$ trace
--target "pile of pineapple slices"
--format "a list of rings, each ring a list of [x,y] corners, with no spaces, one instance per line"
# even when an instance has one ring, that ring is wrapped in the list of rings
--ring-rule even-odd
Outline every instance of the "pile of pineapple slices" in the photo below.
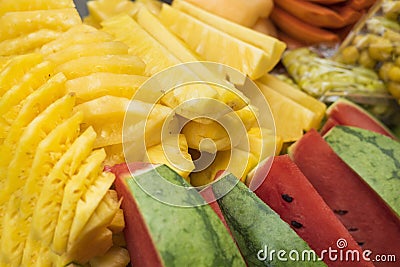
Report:
[[[113,36],[83,24],[71,0],[54,1],[42,0],[5,0],[0,2],[0,156],[0,239],[0,266],[63,266],[73,263],[90,266],[126,266],[130,261],[123,238],[124,218],[116,192],[111,189],[115,178],[113,174],[103,171],[107,150],[95,145],[101,141],[96,126],[85,125],[88,115],[76,109],[77,105],[108,94],[121,86],[121,96],[131,97],[133,90],[143,82],[145,65],[141,59],[128,53],[128,45],[114,41]]]

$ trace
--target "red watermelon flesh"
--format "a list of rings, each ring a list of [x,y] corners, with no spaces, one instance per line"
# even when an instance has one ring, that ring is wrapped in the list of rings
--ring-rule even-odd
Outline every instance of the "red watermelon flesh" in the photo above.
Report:
[[[338,123],[330,125],[330,123],[323,127],[325,133],[332,127],[338,124],[340,125],[357,127],[379,133],[387,136],[393,139],[397,139],[397,137],[383,124],[367,111],[361,107],[350,101],[345,99],[339,99],[328,108],[326,112],[327,116]]]
[[[361,246],[365,250],[370,250],[373,252],[371,258],[379,254],[392,254],[400,256],[400,220],[379,196],[346,164],[340,159],[320,135],[314,129],[306,134],[290,148],[289,153],[292,159],[318,192],[355,239]],[[376,266],[399,266],[398,263],[380,262],[382,263],[374,262]],[[359,159],[362,160],[362,154]]]
[[[357,250],[360,256],[362,255],[362,250],[346,229],[299,169],[291,160],[288,155],[274,157],[271,168],[267,176],[255,192],[263,201],[279,214],[281,218],[293,228],[301,238],[305,240],[309,245],[313,249],[321,256],[323,250],[334,249],[338,249],[337,244],[338,240],[345,239],[347,242],[347,247],[342,251],[353,250]],[[325,253],[324,262],[329,266],[344,266],[344,261],[332,260]],[[345,266],[373,266],[372,263],[364,261],[346,262]],[[252,179],[262,179],[265,177],[255,177]]]
[[[319,132],[320,132],[321,135],[324,135],[326,133],[332,128],[337,125],[340,125],[340,123],[333,118],[332,117],[328,117],[324,124],[323,125]]]

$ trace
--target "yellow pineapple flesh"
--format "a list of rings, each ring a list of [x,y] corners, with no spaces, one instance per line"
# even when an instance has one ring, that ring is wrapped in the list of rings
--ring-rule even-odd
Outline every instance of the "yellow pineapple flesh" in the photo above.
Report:
[[[56,1],[42,0],[17,0],[19,1],[11,0],[2,0],[0,3],[0,16],[1,16],[8,12],[15,11],[19,11],[40,10],[59,9],[68,8],[74,8],[74,3],[70,0],[60,0]]]
[[[50,55],[50,54],[59,52],[73,45],[80,44],[93,44],[103,42],[108,42],[114,40],[113,36],[104,32],[98,30],[92,27],[87,25],[81,24],[82,25],[77,25],[71,28],[67,31],[63,33],[56,39],[52,41],[47,43],[40,48],[40,52],[45,55]]]
[[[79,132],[79,125],[82,120],[82,114],[76,114],[58,126],[44,139],[40,143],[36,151],[31,170],[24,186],[23,187],[21,196],[14,199],[9,199],[9,203],[14,203],[15,206],[14,211],[7,209],[7,215],[13,212],[18,214],[8,217],[3,229],[1,243],[3,252],[7,253],[10,262],[20,264],[22,258],[25,241],[29,233],[30,222],[36,202],[43,184],[43,177],[47,176],[52,168],[61,156],[68,148],[70,144],[77,136]],[[19,194],[13,194],[12,197],[15,197]]]
[[[0,17],[0,41],[8,39],[12,39],[24,34],[30,33],[42,29],[46,29],[61,32],[65,31],[77,24],[81,24],[81,20],[77,11],[75,8],[65,8],[67,9],[43,10],[27,11],[9,12]]]
[[[18,84],[24,75],[34,66],[38,64],[43,60],[43,56],[37,52],[32,54],[28,54],[15,57],[8,62],[0,73],[0,96],[3,96],[5,92],[6,92],[14,85]]]
[[[49,55],[46,59],[52,62],[56,65],[59,65],[65,62],[83,57],[91,56],[114,55],[119,55],[128,54],[128,48],[124,43],[118,42],[112,41],[114,42],[106,42],[83,44],[76,44],[69,47],[53,54]]]
[[[107,95],[131,99],[139,88],[149,77],[139,75],[119,74],[111,73],[100,72],[66,81],[66,88],[67,92],[73,92],[76,94],[77,104],[79,104],[93,100]]]
[[[125,74],[144,75],[145,71],[145,65],[143,61],[138,57],[133,55],[104,55],[100,56],[93,56],[83,57],[69,61],[57,66],[56,71],[58,72],[62,72],[66,75],[68,79],[72,79],[88,75],[93,73],[100,72],[107,72]]]
[[[130,53],[139,56],[146,64],[146,73],[151,75],[163,70],[168,67],[178,64],[180,61],[173,55],[129,16],[125,15],[126,16],[118,16],[102,22],[102,30],[114,35],[116,39],[127,44],[130,48]],[[130,31],[130,34],[125,34]]]

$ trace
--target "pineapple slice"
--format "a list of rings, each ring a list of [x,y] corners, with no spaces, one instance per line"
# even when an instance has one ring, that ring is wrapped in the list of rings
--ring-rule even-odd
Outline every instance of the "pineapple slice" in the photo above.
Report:
[[[61,34],[59,38],[42,46],[40,50],[41,54],[47,55],[61,51],[73,45],[78,44],[92,44],[96,43],[112,41],[114,39],[112,35],[106,33],[98,30],[92,27],[87,25],[81,24],[71,28],[67,31]]]
[[[103,26],[102,30],[114,35],[116,39],[125,43],[130,47],[130,53],[139,56],[146,64],[146,73],[150,75],[154,74],[166,68],[180,63],[181,62],[148,33],[130,17],[126,15],[122,16],[118,16],[102,22],[101,25]],[[130,35],[125,33],[130,32]]]
[[[275,155],[279,155],[283,144],[282,140],[279,136],[275,136],[273,131],[265,128],[254,127],[247,130],[248,146],[249,150],[253,155],[259,159],[259,162],[266,158],[266,157]],[[245,151],[246,147],[243,146],[244,142],[240,142],[242,143],[237,147]]]
[[[41,10],[55,9],[72,8],[75,6],[73,0],[60,0],[56,1],[42,0],[17,0],[19,1],[11,0],[2,0],[0,3],[0,16],[1,16],[8,12],[17,11]]]
[[[113,166],[117,164],[123,163],[125,162],[125,158],[124,154],[123,147],[122,143],[118,144],[103,147],[107,155],[105,160],[104,163],[105,166]]]
[[[41,29],[46,29],[61,32],[65,31],[75,25],[81,24],[80,16],[75,8],[64,8],[66,9],[44,10],[27,11],[17,12],[9,12],[0,17],[0,41],[16,38],[21,35],[37,31]]]
[[[1,249],[11,263],[19,265],[21,263],[25,241],[29,233],[30,220],[43,184],[43,178],[48,175],[55,163],[68,148],[78,135],[79,131],[79,125],[82,120],[82,114],[76,114],[61,124],[50,133],[39,145],[36,151],[31,170],[24,186],[21,197],[17,197],[16,193],[13,194],[8,202],[8,208],[6,213],[3,227],[1,243]]]
[[[61,254],[66,251],[69,234],[77,203],[79,199],[83,196],[91,181],[92,181],[102,172],[102,164],[106,156],[104,150],[100,149],[92,152],[90,156],[86,159],[84,164],[80,168],[78,173],[71,178],[66,185],[64,190],[64,194],[58,219],[54,235],[52,246],[52,250],[59,254]]]
[[[124,230],[125,226],[124,213],[122,208],[118,209],[115,215],[110,224],[109,226],[108,224],[108,229],[110,229],[113,233],[114,234],[120,233]]]
[[[52,30],[42,29],[31,33],[25,34],[16,38],[12,39],[8,39],[0,42],[0,56],[22,55],[23,54],[35,52],[38,49],[45,44],[54,40],[58,38],[62,33]]]
[[[165,47],[177,58],[182,62],[190,62],[197,61],[201,58],[191,50],[176,36],[172,33],[161,23],[157,17],[152,14],[143,6],[138,12],[136,16],[136,19],[140,26],[144,29],[151,35],[161,44]]]
[[[91,153],[96,136],[96,134],[92,128],[89,128],[78,137],[51,170],[51,171],[44,181],[44,185],[39,196],[32,216],[30,233],[26,241],[23,257],[23,265],[29,266],[39,260],[39,256],[46,257],[52,256],[49,248],[53,239],[59,213],[63,197],[65,185],[73,175],[77,172],[84,161]]]
[[[94,73],[87,76],[80,77],[66,82],[66,86],[67,92],[73,92],[76,94],[77,104],[79,104],[99,98],[107,95],[127,98],[131,99],[139,88],[148,78],[146,76],[123,74],[107,73],[97,72],[99,73]]]
[[[0,96],[3,96],[5,92],[6,92],[15,85],[19,83],[24,75],[33,67],[41,62],[42,62],[43,58],[41,54],[37,53],[31,53],[33,54],[28,54],[15,57],[8,62],[4,67],[0,74]]]
[[[104,255],[96,257],[90,260],[90,262],[89,262],[91,266],[102,267],[119,267],[126,266],[130,263],[130,258],[128,250],[124,248],[116,246],[112,246]]]
[[[325,115],[326,107],[325,103],[318,100],[304,92],[295,88],[289,84],[285,82],[270,74],[267,74],[262,77],[256,82],[257,84],[261,83],[267,86],[273,90],[289,98],[310,110],[315,113],[315,120],[312,124],[312,128],[318,129],[320,126],[320,124]]]
[[[129,99],[125,98],[106,95],[102,97],[92,100],[76,106],[74,109],[77,112],[82,112],[84,115],[83,127],[93,127],[97,134],[97,137],[95,147],[102,147],[104,146],[122,143],[122,138],[121,136],[124,117],[130,103]]]
[[[109,172],[103,172],[88,188],[84,195],[82,195],[77,204],[76,210],[69,235],[68,242],[67,251],[71,251],[74,247],[79,248],[79,243],[92,232],[100,228],[107,227],[111,222],[116,213],[119,208],[119,203],[109,199],[106,197],[106,203],[103,203],[102,199],[104,198],[115,179],[115,176]]]
[[[91,56],[114,55],[121,55],[128,54],[128,46],[120,42],[111,42],[92,43],[84,44],[76,44],[48,56],[46,59],[52,62],[56,65],[59,65],[65,62],[83,57]]]
[[[267,101],[270,107],[272,114],[275,119],[276,134],[282,137],[283,142],[292,142],[297,140],[301,138],[303,134],[303,130],[308,130],[312,128],[317,116],[314,112],[272,89],[265,85],[259,83],[258,85],[260,89]]]
[[[93,73],[100,72],[107,72],[125,74],[143,75],[145,72],[145,65],[143,61],[138,57],[133,55],[103,55],[101,56],[92,56],[84,57],[69,61],[63,64],[59,65],[56,69],[57,72],[62,72],[66,75],[68,79],[72,79],[88,75]]]
[[[184,134],[177,135],[172,135],[167,137],[161,144],[147,148],[146,155],[144,161],[156,164],[166,164],[189,182],[190,182],[188,177],[192,170],[193,171],[195,167],[190,154],[188,152],[188,145]]]
[[[253,45],[261,49],[270,56],[271,60],[269,65],[266,70],[269,71],[278,63],[282,55],[286,48],[286,44],[283,42],[273,37],[255,31],[248,28],[225,19],[221,17],[208,12],[186,1],[179,0],[173,2],[173,7],[176,8],[197,19],[228,34],[241,40],[245,42]]]
[[[104,96],[82,104],[75,107],[75,111],[80,111],[85,115],[84,120],[84,126],[92,126],[98,134],[95,147],[101,147],[123,143],[122,134],[132,134],[132,139],[143,140],[145,135],[147,147],[153,145],[160,143],[160,132],[165,119],[172,113],[171,109],[162,105],[145,103],[137,100],[130,100],[126,98],[111,96]],[[123,133],[123,123],[134,128],[129,130],[125,133]],[[138,153],[137,148],[134,153]],[[125,115],[127,119],[124,121]]]
[[[51,63],[45,61],[35,66],[27,73],[23,76],[22,81],[18,84],[14,86],[5,93],[0,100],[0,136],[5,137],[5,135],[9,130],[10,125],[14,121],[20,110],[21,106],[21,102],[30,94],[49,79],[53,74],[54,67]]]
[[[105,228],[100,228],[84,236],[80,239],[76,246],[69,250],[67,254],[62,257],[58,264],[60,266],[69,266],[68,263],[75,262],[81,266],[92,258],[96,256],[104,255],[113,245],[112,240],[112,233],[109,229]],[[94,243],[97,246],[93,246]]]
[[[252,79],[256,79],[264,75],[271,66],[271,56],[261,49],[234,37],[200,21],[176,9],[164,4],[159,17],[162,23],[183,40],[194,51],[201,55],[206,60],[222,63],[239,70],[247,75]]]

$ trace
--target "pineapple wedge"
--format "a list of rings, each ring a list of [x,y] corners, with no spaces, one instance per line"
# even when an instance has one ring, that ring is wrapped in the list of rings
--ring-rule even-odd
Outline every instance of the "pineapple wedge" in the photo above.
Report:
[[[75,8],[64,8],[66,9],[44,10],[9,12],[0,17],[0,41],[16,38],[16,37],[43,29],[52,30],[58,32],[62,32],[67,30],[75,25],[81,24],[80,16]]]
[[[92,44],[96,43],[113,41],[113,36],[104,32],[98,30],[92,27],[87,25],[82,24],[73,27],[68,30],[60,35],[57,39],[50,42],[46,44],[41,47],[40,52],[45,55],[49,55],[63,50],[73,45],[78,44]]]
[[[125,159],[122,142],[121,144],[117,144],[103,147],[106,153],[106,158],[104,162],[104,165],[107,166],[114,166],[114,165],[126,162]]]
[[[77,104],[79,104],[93,100],[107,95],[131,99],[139,88],[149,77],[138,75],[120,74],[100,72],[66,81],[66,88],[67,92],[75,92]]]
[[[1,16],[8,12],[17,11],[41,10],[71,8],[75,7],[73,1],[69,0],[60,0],[56,1],[42,0],[17,0],[19,1],[11,0],[2,0],[0,3],[0,16]]]
[[[119,204],[114,205],[106,204],[106,209],[111,208],[112,212],[99,212],[98,216],[94,215],[96,210],[114,181],[115,177],[111,172],[103,172],[89,187],[84,195],[79,200],[77,204],[75,215],[72,222],[71,229],[69,234],[67,250],[70,251],[75,247],[79,247],[77,245],[81,239],[88,235],[92,231],[97,229],[102,226],[107,226],[112,220],[119,207]],[[92,220],[100,221],[100,226],[95,222],[92,223]],[[104,209],[102,205],[100,209]]]
[[[176,36],[167,29],[160,21],[156,16],[152,14],[143,6],[138,12],[136,16],[136,20],[143,29],[144,29],[160,43],[165,47],[177,58],[182,62],[190,62],[197,61],[201,58],[191,50]]]
[[[168,67],[178,64],[181,62],[148,33],[136,22],[130,17],[125,15],[123,16],[118,16],[102,22],[101,25],[103,26],[102,30],[115,36],[117,41],[118,40],[125,43],[130,47],[130,53],[139,56],[146,64],[146,74],[151,75],[163,70]],[[131,34],[126,34],[128,32]]]
[[[190,182],[188,177],[192,170],[193,171],[195,167],[190,154],[188,152],[188,146],[185,135],[181,134],[175,135],[168,136],[166,140],[163,140],[163,143],[155,146],[149,147],[146,152],[146,156],[144,161],[156,164],[166,164],[174,170],[189,182]]]
[[[33,54],[28,54],[15,57],[8,62],[0,73],[0,96],[3,96],[5,92],[6,92],[15,85],[19,83],[24,75],[33,67],[43,61],[43,56],[38,53],[31,53]]]
[[[8,39],[0,42],[0,56],[6,56],[19,55],[36,52],[41,47],[45,44],[54,40],[58,38],[62,33],[53,30],[43,29],[31,33],[25,34],[13,39]]]
[[[324,118],[326,109],[326,105],[322,102],[318,100],[304,92],[293,87],[287,83],[270,74],[266,74],[255,83],[261,83],[267,86],[277,92],[289,98],[310,110],[315,113],[315,120],[312,124],[312,127],[318,129],[323,118]]]
[[[52,62],[56,65],[59,65],[66,62],[83,57],[92,56],[115,55],[121,55],[128,54],[128,46],[120,42],[111,42],[90,43],[86,44],[76,44],[48,56],[46,59]]]
[[[146,136],[146,145],[149,146],[160,143],[160,136],[161,128],[167,116],[172,115],[172,109],[159,104],[154,104],[146,103],[136,100],[131,101],[127,98],[111,96],[107,95],[79,105],[75,107],[75,111],[80,111],[85,115],[84,120],[84,127],[89,125],[94,128],[98,135],[95,145],[95,147],[101,147],[123,143],[122,134],[126,134],[127,139],[144,140],[140,138]],[[123,125],[125,122],[127,131],[123,132]],[[134,153],[138,153],[137,148]],[[132,136],[130,138],[128,134]],[[124,123],[125,116],[126,118]]]
[[[108,250],[104,255],[96,257],[90,260],[90,264],[91,266],[102,267],[115,267],[126,266],[129,264],[130,260],[129,253],[127,249],[121,247],[115,246],[114,246]]]
[[[85,163],[80,167],[79,171],[76,175],[72,176],[70,182],[69,180],[64,189],[64,194],[58,219],[54,235],[52,246],[52,250],[59,254],[65,253],[67,247],[68,239],[78,200],[84,195],[86,190],[92,181],[93,181],[98,177],[102,170],[102,164],[106,156],[103,149],[93,151],[85,161]]]
[[[276,134],[282,137],[283,142],[292,142],[297,140],[301,138],[303,134],[303,130],[309,130],[316,126],[314,125],[317,116],[314,112],[272,89],[265,85],[258,83],[259,88],[265,97],[270,107],[272,114],[275,119]]]
[[[93,73],[100,72],[107,72],[125,74],[144,75],[145,71],[145,65],[143,61],[138,57],[133,55],[104,55],[100,56],[91,56],[78,58],[67,62],[56,67],[56,72],[63,72],[68,79],[72,79],[88,75]]]
[[[271,67],[271,56],[261,49],[234,37],[186,14],[179,10],[164,4],[159,16],[162,23],[178,36],[194,51],[200,55],[206,60],[225,64],[239,70],[243,73],[247,75],[252,79],[257,79],[266,73]]]
[[[261,49],[270,56],[270,63],[266,70],[269,71],[277,64],[286,48],[286,44],[283,42],[273,37],[263,34],[240,25],[208,12],[186,1],[178,0],[174,1],[172,6],[201,21],[224,32],[245,42],[253,45]]]
[[[82,120],[82,114],[76,114],[61,124],[56,128],[44,139],[40,143],[36,151],[30,172],[22,191],[21,198],[15,192],[8,201],[8,208],[6,213],[3,227],[1,243],[1,251],[5,254],[8,261],[12,263],[20,264],[21,263],[25,241],[29,233],[30,222],[36,202],[43,184],[43,178],[48,175],[51,169],[61,156],[68,148],[70,144],[77,136],[79,132],[79,125]]]

